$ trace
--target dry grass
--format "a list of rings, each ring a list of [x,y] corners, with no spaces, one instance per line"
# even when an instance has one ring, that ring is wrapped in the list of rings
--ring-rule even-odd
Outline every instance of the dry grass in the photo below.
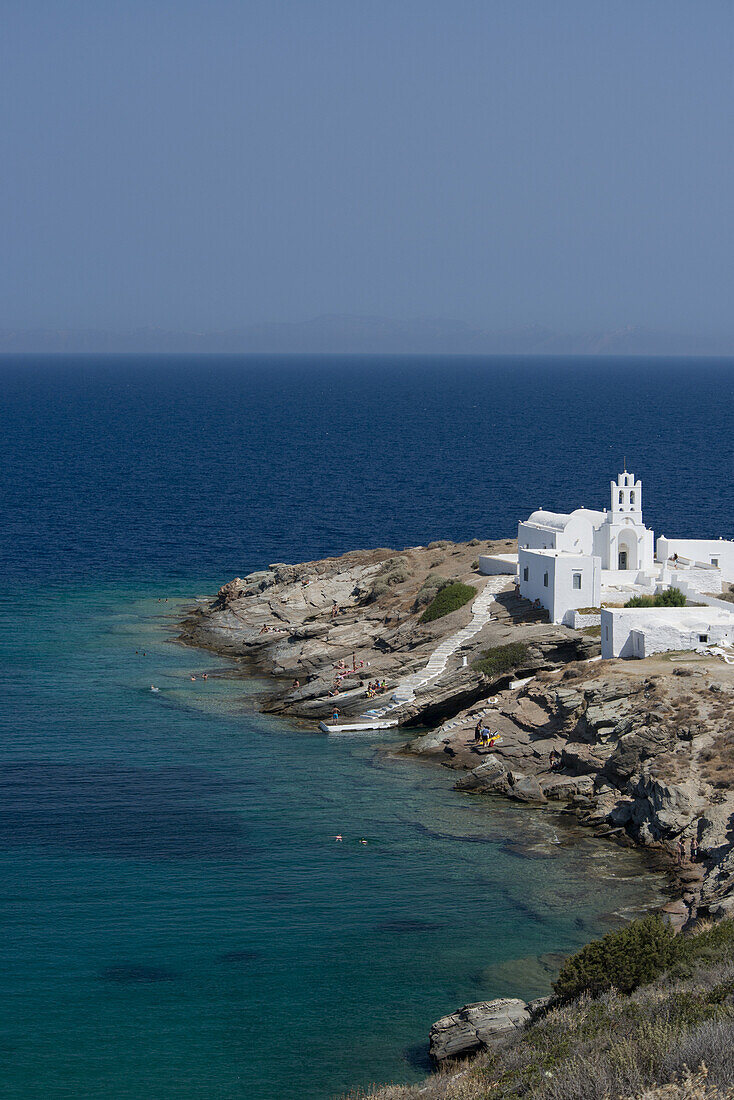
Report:
[[[680,1081],[646,1090],[635,1097],[629,1097],[624,1100],[734,1100],[734,1089],[728,1088],[723,1091],[708,1082],[708,1071],[706,1065],[702,1064],[697,1072],[685,1071]]]
[[[716,737],[711,746],[703,749],[699,755],[699,762],[702,776],[714,787],[720,789],[734,788],[734,730]]]

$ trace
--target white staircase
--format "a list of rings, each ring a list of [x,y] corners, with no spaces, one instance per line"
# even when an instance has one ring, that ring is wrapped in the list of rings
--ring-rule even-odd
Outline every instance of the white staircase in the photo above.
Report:
[[[370,710],[360,716],[360,720],[379,720],[396,708],[413,701],[416,691],[437,679],[445,670],[450,657],[485,626],[491,619],[490,606],[495,596],[507,586],[507,577],[503,575],[489,577],[484,587],[472,605],[472,620],[467,626],[453,635],[443,640],[433,653],[424,667],[408,676],[397,685],[388,703],[381,707]]]

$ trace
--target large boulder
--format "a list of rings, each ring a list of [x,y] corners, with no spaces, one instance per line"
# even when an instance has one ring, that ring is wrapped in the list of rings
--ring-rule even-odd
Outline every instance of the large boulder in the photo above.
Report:
[[[568,800],[577,794],[589,795],[593,792],[594,782],[593,777],[589,775],[578,775],[572,776],[555,773],[542,776],[539,781],[546,798],[556,800]]]
[[[508,792],[511,797],[517,800],[525,802],[546,802],[546,797],[536,776],[511,772],[509,776],[510,784]]]
[[[464,1006],[456,1012],[441,1018],[431,1026],[429,1037],[429,1055],[436,1064],[448,1059],[465,1057],[488,1047],[493,1043],[518,1031],[530,1020],[530,1014],[526,1003],[520,999],[504,998],[490,1001],[482,1001]]]
[[[507,767],[493,754],[489,754],[481,764],[457,781],[454,789],[466,791],[479,792],[490,790],[507,790],[509,786],[509,776]]]
[[[686,782],[678,784],[668,783],[656,778],[642,776],[631,792],[637,800],[645,800],[648,807],[647,816],[653,825],[663,834],[676,835],[684,830],[693,818],[695,794],[690,783]]]

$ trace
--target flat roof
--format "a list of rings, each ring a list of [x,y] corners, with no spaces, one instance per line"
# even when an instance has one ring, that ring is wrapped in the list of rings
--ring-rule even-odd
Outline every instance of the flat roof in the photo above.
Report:
[[[602,611],[612,615],[631,616],[641,616],[652,621],[656,619],[667,621],[679,621],[687,625],[700,623],[704,624],[714,622],[734,623],[734,603],[731,612],[727,611],[722,608],[704,605],[695,607],[664,607],[610,608],[602,607]]]
[[[521,553],[557,558],[565,558],[577,560],[581,559],[585,560],[589,560],[595,555],[589,555],[574,551],[539,548],[523,548]]]

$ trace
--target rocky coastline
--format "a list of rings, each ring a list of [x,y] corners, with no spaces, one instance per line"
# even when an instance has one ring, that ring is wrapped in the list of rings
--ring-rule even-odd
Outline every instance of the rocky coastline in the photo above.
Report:
[[[734,670],[721,662],[692,653],[669,653],[638,661],[601,661],[598,636],[549,624],[545,613],[518,597],[510,578],[484,577],[478,571],[478,554],[513,551],[512,540],[473,541],[461,544],[438,542],[401,551],[379,549],[294,565],[278,564],[225,585],[209,605],[194,608],[181,625],[180,641],[244,661],[248,668],[268,677],[272,688],[262,700],[263,709],[316,724],[336,708],[347,721],[395,693],[402,681],[424,668],[436,649],[472,622],[473,599],[435,621],[425,621],[424,612],[447,583],[470,585],[479,596],[490,583],[490,618],[446,660],[446,666],[391,711],[400,726],[413,732],[402,750],[457,771],[456,790],[475,796],[502,796],[537,806],[550,803],[607,842],[640,847],[670,876],[672,898],[662,909],[674,930],[689,929],[702,919],[734,916],[734,735],[729,724],[734,710]],[[515,1029],[544,1006],[505,1001],[466,1006],[433,1025],[430,1049],[435,1062],[485,1048],[491,1037]],[[476,728],[488,725],[496,736],[491,747],[476,740]]]

